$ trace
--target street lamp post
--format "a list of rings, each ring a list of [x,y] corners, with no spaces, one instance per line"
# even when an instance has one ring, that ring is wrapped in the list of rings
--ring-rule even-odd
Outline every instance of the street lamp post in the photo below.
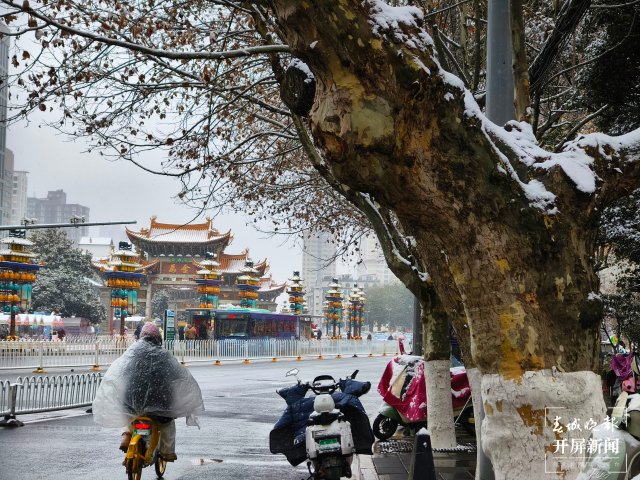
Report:
[[[389,307],[385,307],[386,312],[387,310],[388,315],[387,324],[387,328],[390,328],[390,314],[393,309]]]

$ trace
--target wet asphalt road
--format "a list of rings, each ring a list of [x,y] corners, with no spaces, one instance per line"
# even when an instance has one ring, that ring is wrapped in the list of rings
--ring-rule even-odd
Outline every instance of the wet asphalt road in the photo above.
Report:
[[[275,393],[276,389],[293,383],[293,377],[285,378],[284,373],[291,368],[299,368],[301,380],[308,380],[319,374],[331,374],[337,379],[359,369],[358,379],[372,381],[372,390],[361,399],[371,419],[375,418],[381,399],[376,390],[377,383],[390,357],[354,358],[254,363],[247,365],[230,363],[215,367],[210,365],[190,366],[190,370],[201,386],[206,412],[199,418],[202,429],[186,426],[183,418],[177,420],[176,462],[168,465],[164,479],[217,479],[299,480],[306,477],[306,466],[291,467],[282,455],[273,455],[269,453],[268,436],[272,426],[285,408],[285,402]],[[102,428],[93,423],[92,416],[81,409],[18,417],[27,425],[13,429],[0,429],[0,480],[37,479],[59,480],[78,479],[110,480],[127,478],[122,463],[123,455],[118,449],[120,438],[120,430]],[[156,479],[152,466],[143,471],[142,479]],[[23,372],[14,375],[4,372],[3,378],[14,378]],[[68,369],[54,373],[70,373]],[[73,373],[85,373],[80,368]]]

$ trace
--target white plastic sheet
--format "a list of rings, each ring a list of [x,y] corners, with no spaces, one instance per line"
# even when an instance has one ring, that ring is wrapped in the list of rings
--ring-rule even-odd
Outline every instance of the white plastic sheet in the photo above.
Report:
[[[94,422],[104,427],[123,427],[128,426],[133,417],[139,415],[156,416],[176,418],[199,414],[204,411],[204,407],[200,387],[189,371],[181,365],[168,351],[144,340],[135,343],[119,358],[108,369],[102,381],[93,403]]]

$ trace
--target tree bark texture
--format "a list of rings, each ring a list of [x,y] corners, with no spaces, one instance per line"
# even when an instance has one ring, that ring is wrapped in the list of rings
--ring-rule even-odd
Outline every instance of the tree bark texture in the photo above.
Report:
[[[424,265],[428,265],[436,290],[446,308],[454,308],[461,301],[469,322],[472,353],[482,373],[499,373],[516,378],[525,371],[554,367],[569,371],[589,370],[596,366],[600,302],[589,293],[598,291],[598,280],[589,263],[596,226],[589,223],[593,197],[580,193],[559,168],[542,178],[563,204],[555,216],[531,207],[518,182],[501,171],[504,157],[514,153],[483,129],[483,121],[468,113],[469,99],[456,79],[440,69],[434,59],[431,41],[419,28],[403,25],[405,38],[413,41],[417,48],[409,48],[410,41],[394,42],[390,32],[376,24],[376,34],[367,19],[375,13],[367,2],[300,2],[281,0],[274,7],[294,54],[308,64],[317,79],[316,98],[310,114],[310,128],[335,178],[349,188],[370,194],[377,203],[396,212],[405,233],[414,237]],[[516,164],[517,174],[524,177],[537,175]]]
[[[277,0],[271,2],[285,40],[294,56],[306,63],[316,78],[316,92],[308,123],[317,146],[323,153],[323,163],[344,190],[362,192],[374,207],[394,212],[406,237],[412,237],[420,265],[426,266],[444,309],[455,313],[461,307],[465,315],[454,315],[456,330],[463,333],[467,321],[472,359],[485,377],[522,386],[524,394],[506,392],[510,421],[527,423],[526,408],[537,409],[543,400],[525,406],[536,371],[581,372],[594,370],[599,357],[599,325],[602,311],[597,278],[592,265],[598,210],[607,202],[637,187],[639,175],[637,146],[629,151],[615,150],[613,142],[603,138],[599,145],[574,145],[593,160],[591,167],[597,175],[598,196],[580,190],[562,167],[534,168],[530,165],[554,158],[553,154],[536,150],[537,158],[529,159],[518,143],[527,133],[522,125],[511,122],[499,128],[485,118],[459,80],[441,69],[435,58],[433,44],[424,30],[418,10],[404,7],[402,21],[392,21],[383,10],[392,8],[377,2],[342,0],[338,2]],[[555,195],[550,205],[534,207],[526,189],[535,183]],[[497,476],[507,475],[508,459],[493,458]],[[596,397],[588,415],[604,406],[599,388],[595,390]],[[540,459],[545,449],[532,452]]]

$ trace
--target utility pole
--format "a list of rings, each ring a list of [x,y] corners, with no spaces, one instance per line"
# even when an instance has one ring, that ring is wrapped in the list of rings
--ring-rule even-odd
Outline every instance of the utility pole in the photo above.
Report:
[[[494,123],[502,125],[515,118],[514,95],[514,84],[512,62],[512,49],[509,7],[509,0],[489,0],[488,5],[487,50],[487,64],[486,115]]]
[[[486,115],[493,122],[499,125],[503,125],[509,121],[515,119],[514,92],[514,83],[512,61],[512,42],[509,6],[510,0],[488,0],[487,46]],[[484,410],[475,413],[481,416],[477,425],[478,457],[478,463],[479,477],[483,480],[491,480],[495,478],[491,462],[484,452],[481,446],[481,423],[484,418]],[[476,396],[482,392],[476,392]]]

